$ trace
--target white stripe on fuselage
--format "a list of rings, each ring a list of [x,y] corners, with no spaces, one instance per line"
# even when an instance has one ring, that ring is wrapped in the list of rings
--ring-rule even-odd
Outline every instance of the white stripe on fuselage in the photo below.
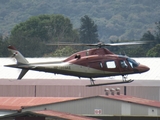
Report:
[[[105,74],[107,75],[115,73],[116,72],[112,72],[100,70],[92,68],[87,67],[80,65],[73,64],[67,62],[63,63],[57,63],[51,64],[53,63],[45,64],[37,64],[33,65],[35,64],[29,65],[34,68],[43,67],[45,69],[53,69],[53,73],[55,69],[56,70],[60,70],[68,72],[70,72],[70,75],[77,73],[84,74],[84,75],[89,74],[93,74],[93,76],[97,75],[104,76]]]

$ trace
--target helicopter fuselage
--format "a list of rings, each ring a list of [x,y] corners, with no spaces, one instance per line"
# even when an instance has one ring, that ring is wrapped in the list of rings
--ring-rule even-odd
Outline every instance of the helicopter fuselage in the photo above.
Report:
[[[33,63],[20,63],[12,65],[7,65],[5,66],[19,68],[26,71],[31,70],[48,72],[57,74],[61,74],[75,76],[80,77],[91,78],[104,77],[120,75],[125,75],[129,74],[142,73],[148,71],[149,69],[147,66],[139,64],[134,60],[126,56],[117,55],[111,52],[107,49],[103,48],[93,48],[95,49],[90,49],[78,52],[72,55],[66,59],[62,61],[58,62],[53,62]],[[12,48],[9,48],[12,52],[13,53],[17,52],[15,57],[19,58],[18,57],[18,52]]]

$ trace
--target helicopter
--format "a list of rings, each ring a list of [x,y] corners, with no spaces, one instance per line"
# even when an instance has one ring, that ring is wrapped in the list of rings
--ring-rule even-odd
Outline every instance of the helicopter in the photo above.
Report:
[[[47,44],[50,45],[66,45],[81,46],[79,45],[95,47],[97,48],[93,48],[81,51],[78,52],[73,54],[67,58],[63,60],[54,62],[54,61],[49,62],[33,63],[29,63],[25,57],[13,46],[8,46],[8,50],[12,52],[12,57],[15,57],[17,64],[5,65],[5,67],[10,67],[22,69],[17,79],[19,80],[22,79],[25,74],[30,70],[47,72],[56,74],[60,74],[74,76],[81,78],[89,78],[91,84],[89,85],[85,85],[88,87],[105,85],[118,84],[129,83],[135,81],[133,80],[127,80],[127,75],[140,73],[147,72],[150,68],[137,62],[133,59],[127,56],[123,55],[118,55],[105,48],[107,46],[115,46],[132,45],[147,44],[143,41],[134,42],[114,43],[110,43],[104,44],[106,43],[101,42],[94,44],[86,44],[82,43],[68,44],[64,43],[56,44]],[[115,76],[116,76],[121,74],[122,78],[122,81],[118,82],[111,82],[107,83],[95,84],[93,77],[94,78]]]

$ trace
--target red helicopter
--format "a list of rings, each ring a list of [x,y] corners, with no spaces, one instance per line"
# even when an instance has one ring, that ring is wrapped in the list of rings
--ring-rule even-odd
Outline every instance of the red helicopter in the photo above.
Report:
[[[19,79],[21,79],[28,71],[29,70],[41,71],[53,73],[73,76],[88,78],[90,79],[91,83],[90,85],[86,85],[89,87],[94,86],[108,85],[115,84],[129,83],[134,81],[132,80],[126,80],[125,76],[129,74],[133,74],[142,73],[148,71],[150,68],[137,62],[134,60],[126,56],[120,55],[115,54],[103,47],[108,46],[115,46],[128,45],[132,45],[145,44],[145,42],[139,42],[141,41],[137,42],[132,42],[120,43],[106,44],[102,42],[100,42],[96,44],[57,44],[60,45],[74,45],[74,46],[78,45],[92,46],[99,47],[97,48],[89,49],[72,54],[71,56],[64,60],[56,62],[52,61],[51,62],[33,63],[29,63],[24,57],[15,47],[11,46],[8,47],[8,48],[16,59],[17,60],[17,64],[7,65],[4,66],[9,67],[18,68],[22,69],[22,70],[18,78]],[[114,82],[98,84],[95,84],[93,78],[104,77],[115,76],[117,75],[121,75],[122,77],[122,81],[118,82]],[[56,44],[48,44],[51,45],[58,45]]]

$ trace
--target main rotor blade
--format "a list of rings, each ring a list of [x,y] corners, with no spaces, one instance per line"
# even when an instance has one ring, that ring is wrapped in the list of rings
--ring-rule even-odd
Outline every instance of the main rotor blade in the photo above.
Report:
[[[87,44],[79,43],[50,43],[45,45],[54,46],[60,46],[58,45],[63,46],[83,46]]]
[[[119,46],[132,45],[136,45],[147,44],[149,42],[145,41],[135,41],[133,42],[126,42],[118,43],[104,44],[104,46]]]
[[[57,43],[51,43],[45,45],[56,46],[95,46],[101,48],[99,47],[110,46],[120,46],[131,45],[135,45],[146,44],[149,42],[147,41],[136,41],[132,42],[128,42],[116,43],[107,43],[99,42],[94,44],[88,43],[67,43],[63,42]]]
[[[91,44],[79,43],[78,43],[49,43],[51,44],[47,44],[45,45],[52,46],[95,46],[95,47],[99,45],[95,44]]]

